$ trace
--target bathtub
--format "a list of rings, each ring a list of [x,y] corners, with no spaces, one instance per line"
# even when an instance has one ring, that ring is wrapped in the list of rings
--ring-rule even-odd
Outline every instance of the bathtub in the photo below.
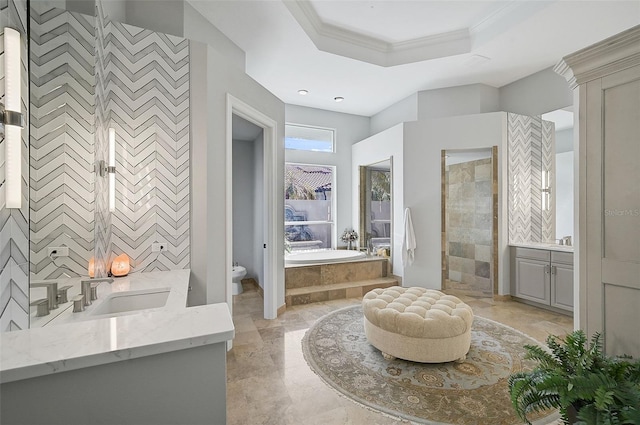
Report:
[[[359,251],[347,250],[339,250],[323,249],[321,250],[317,250],[295,251],[286,255],[285,256],[285,265],[313,264],[324,263],[337,263],[351,261],[367,257],[365,253]]]

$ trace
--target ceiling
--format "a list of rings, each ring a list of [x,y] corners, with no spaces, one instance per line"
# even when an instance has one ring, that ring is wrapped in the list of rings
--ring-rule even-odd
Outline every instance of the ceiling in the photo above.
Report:
[[[564,56],[636,25],[640,24],[640,1],[520,0],[485,1],[375,0],[285,0],[187,0],[201,13],[246,53],[246,73],[286,103],[367,116],[371,116],[417,91],[477,83],[500,87],[554,65]],[[298,95],[300,89],[309,90],[306,96]],[[336,96],[345,97],[339,104],[334,101]]]

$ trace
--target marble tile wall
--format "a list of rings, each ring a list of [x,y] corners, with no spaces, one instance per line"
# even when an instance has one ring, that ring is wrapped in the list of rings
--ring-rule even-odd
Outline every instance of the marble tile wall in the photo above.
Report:
[[[491,294],[493,290],[491,271],[493,228],[492,206],[493,202],[492,161],[490,157],[486,159],[451,165],[445,170],[445,200],[446,204],[445,223],[446,228],[445,277],[448,281],[447,288],[460,289]]]
[[[540,116],[534,117],[508,113],[508,179],[509,183],[508,196],[509,243],[528,242],[545,242],[552,241],[555,237],[555,202],[553,201],[555,194],[552,188],[550,209],[545,211],[542,207],[541,186],[541,174],[543,170],[550,170],[550,186],[554,188],[555,170],[555,138],[554,123],[542,120]]]
[[[105,216],[106,203],[100,208],[106,188],[106,178],[98,178],[96,185],[96,258],[103,252],[112,256],[126,253],[136,266],[136,270],[152,271],[188,268],[190,264],[189,223],[189,40],[111,21],[102,11],[102,1],[98,1],[98,27],[103,33],[96,44],[97,72],[96,101],[97,111],[104,111],[96,116],[96,154],[105,155],[107,128],[114,128],[116,132],[116,210]],[[160,255],[150,250],[153,242],[163,242],[169,248]]]
[[[4,35],[4,27],[16,28],[21,34],[21,53],[22,63],[21,72],[22,88],[21,92],[22,102],[22,112],[25,117],[25,125],[22,131],[22,204],[20,209],[5,209],[4,177],[5,175],[4,132],[0,138],[0,185],[0,332],[27,329],[29,325],[29,170],[28,162],[29,154],[29,107],[27,29],[27,0],[0,0],[0,34]],[[4,103],[4,71],[0,76],[0,102]],[[4,63],[4,43],[0,43],[0,62]]]
[[[49,7],[44,3],[32,2],[30,17],[30,74],[31,101],[30,164],[30,255],[32,279],[57,278],[72,271],[71,275],[87,274],[87,259],[93,256],[94,242],[94,88],[95,84],[94,65],[94,44],[95,34],[93,17]],[[48,256],[47,247],[69,247],[69,256],[57,258],[55,262]]]

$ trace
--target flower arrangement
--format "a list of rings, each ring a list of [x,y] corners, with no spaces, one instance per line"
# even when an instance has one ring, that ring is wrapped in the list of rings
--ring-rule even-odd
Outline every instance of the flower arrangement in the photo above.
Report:
[[[357,237],[359,237],[357,232],[351,228],[352,229],[345,229],[342,235],[341,236],[341,240],[346,243],[349,243],[353,242],[359,238]]]

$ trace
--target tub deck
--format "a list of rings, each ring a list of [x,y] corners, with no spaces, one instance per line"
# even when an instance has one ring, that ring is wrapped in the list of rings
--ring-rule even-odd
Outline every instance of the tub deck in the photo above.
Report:
[[[287,306],[298,305],[344,298],[357,298],[361,297],[372,289],[394,286],[399,284],[397,277],[388,274],[388,259],[381,257],[367,257],[358,260],[340,263],[334,263],[303,265],[288,265],[285,269],[285,300]]]

